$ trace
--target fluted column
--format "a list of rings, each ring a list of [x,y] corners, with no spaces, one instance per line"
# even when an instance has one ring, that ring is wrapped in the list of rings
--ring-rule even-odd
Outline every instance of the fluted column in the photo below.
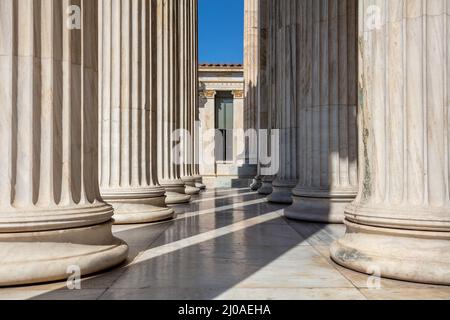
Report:
[[[188,5],[184,2],[172,0],[157,0],[157,94],[158,142],[157,146],[158,150],[158,178],[160,183],[166,190],[166,204],[186,203],[190,201],[191,197],[185,193],[186,186],[181,178],[180,165],[180,155],[176,153],[177,132],[182,128],[180,114],[181,116],[181,109],[179,95],[180,80],[179,38],[179,17],[180,7],[184,7]]]
[[[200,125],[200,116],[199,85],[199,79],[198,70],[199,64],[198,41],[198,0],[192,0],[193,2],[191,10],[191,26],[190,35],[191,39],[190,43],[192,55],[190,61],[190,65],[192,69],[192,75],[190,79],[192,87],[192,98],[192,107],[194,126],[192,137],[193,139],[193,176],[195,180],[195,186],[201,190],[206,189],[206,185],[203,183],[203,179],[200,173]]]
[[[259,70],[258,93],[258,127],[259,131],[258,146],[258,152],[259,156],[258,163],[258,176],[261,180],[261,185],[257,192],[262,195],[270,195],[273,190],[272,183],[275,178],[269,169],[275,165],[275,155],[272,154],[272,139],[271,135],[273,126],[272,121],[274,113],[273,110],[274,103],[272,99],[274,95],[273,89],[274,75],[274,59],[275,53],[273,25],[269,22],[275,17],[273,15],[275,2],[268,0],[259,0]],[[269,163],[262,163],[265,158],[273,160]],[[263,174],[267,169],[268,173]]]
[[[115,208],[114,220],[119,224],[154,222],[172,218],[175,212],[165,206],[165,190],[158,185],[156,164],[156,84],[154,75],[156,71],[156,56],[155,52],[156,42],[156,10],[155,1],[147,0],[103,0],[99,2],[100,14],[100,24],[99,41],[101,45],[99,57],[100,71],[99,84],[100,104],[100,187],[103,198]]]
[[[13,285],[58,280],[69,277],[69,267],[74,266],[80,269],[82,274],[90,274],[116,265],[126,258],[128,247],[121,240],[114,238],[111,232],[112,208],[101,200],[98,185],[97,154],[97,1],[91,0],[70,1],[66,0],[1,0],[0,5],[0,109],[2,115],[0,119],[0,218],[0,285]],[[72,27],[67,12],[75,13]]]
[[[292,190],[296,185],[298,180],[297,163],[297,107],[296,84],[298,80],[297,62],[294,55],[298,51],[297,35],[296,10],[300,3],[296,0],[278,1],[275,6],[275,17],[273,23],[275,23],[277,56],[274,62],[277,66],[276,70],[277,74],[276,91],[276,127],[280,132],[280,140],[278,146],[279,150],[279,168],[277,176],[273,183],[273,193],[267,198],[271,202],[287,204],[292,204]]]
[[[381,276],[403,280],[450,285],[450,235],[449,122],[450,26],[450,6],[447,0],[426,1],[422,0],[410,1],[395,0],[385,1],[361,0],[359,13],[360,71],[360,142],[361,186],[356,200],[346,211],[347,234],[332,246],[332,257],[339,264],[361,272],[379,271]]]
[[[194,177],[194,164],[195,158],[194,154],[195,140],[195,107],[193,97],[199,94],[193,81],[195,76],[193,65],[195,62],[195,53],[193,49],[193,37],[197,36],[193,32],[195,20],[194,11],[196,11],[196,1],[192,0],[187,0],[185,5],[180,5],[179,16],[179,47],[178,54],[180,70],[180,78],[179,93],[181,126],[183,130],[180,137],[182,141],[182,160],[180,166],[180,171],[181,179],[186,183],[185,193],[191,195],[197,194],[201,191],[196,186],[198,177]]]
[[[245,147],[244,164],[245,170],[254,175],[256,174],[257,168],[257,153],[257,148],[254,148],[258,141],[251,141],[257,136],[252,134],[249,131],[258,129],[258,87],[259,49],[259,25],[258,6],[259,0],[244,0],[244,129],[247,133],[247,137],[245,143]],[[250,186],[252,190],[257,190],[261,185],[261,178],[258,174],[254,179]]]
[[[301,30],[298,40],[301,45],[301,51],[297,57],[301,81],[298,82],[298,143],[299,183],[293,191],[294,205],[285,210],[285,215],[290,218],[310,221],[340,223],[344,221],[344,209],[355,197],[358,189],[357,154],[357,115],[357,0],[323,1],[310,0],[301,2],[297,16]]]

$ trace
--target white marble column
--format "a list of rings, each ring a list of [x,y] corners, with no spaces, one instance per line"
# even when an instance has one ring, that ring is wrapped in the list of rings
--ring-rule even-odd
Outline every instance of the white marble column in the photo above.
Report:
[[[198,70],[199,66],[198,35],[198,0],[194,0],[192,5],[191,16],[192,14],[190,35],[191,39],[190,43],[192,55],[190,62],[192,70],[192,75],[190,79],[192,83],[192,96],[194,128],[193,133],[193,163],[193,174],[195,181],[195,186],[201,190],[206,189],[206,185],[203,183],[203,179],[200,173],[200,122],[200,117],[199,84],[199,77]]]
[[[118,264],[126,258],[128,249],[126,244],[112,235],[111,229],[113,209],[101,200],[98,185],[97,154],[97,1],[91,0],[1,0],[0,5],[0,108],[2,115],[0,119],[0,222],[0,286],[52,281],[68,278],[72,269],[79,269],[83,275],[100,271]]]
[[[186,187],[185,182],[181,179],[180,164],[180,159],[177,154],[176,145],[178,143],[176,137],[176,131],[182,129],[181,120],[181,109],[179,95],[180,78],[179,39],[179,13],[180,7],[186,6],[186,3],[173,0],[157,0],[157,102],[158,140],[157,147],[158,177],[160,184],[166,189],[166,204],[188,203],[192,197],[186,193]]]
[[[277,67],[276,70],[276,97],[275,101],[276,105],[276,127],[280,132],[280,140],[278,146],[279,150],[279,169],[276,179],[272,182],[273,190],[272,194],[267,197],[270,202],[288,204],[292,204],[292,190],[296,185],[298,181],[297,160],[297,97],[296,93],[298,73],[297,68],[297,62],[295,58],[295,54],[298,48],[297,37],[296,10],[300,3],[296,0],[278,1],[275,6],[275,17],[271,23],[275,23],[276,41],[276,47],[277,53],[275,63]]]
[[[359,108],[361,183],[357,199],[346,211],[347,234],[332,246],[331,253],[334,260],[344,266],[365,273],[379,272],[382,277],[437,284],[450,284],[450,212],[449,145],[450,40],[450,8],[449,1],[401,0],[363,0],[359,2],[360,104]]]
[[[273,85],[274,78],[273,73],[274,67],[273,63],[274,51],[276,49],[274,45],[274,38],[273,25],[269,22],[274,18],[273,13],[275,2],[268,0],[259,0],[259,70],[258,93],[258,127],[259,131],[258,142],[258,152],[259,156],[258,163],[258,176],[261,180],[261,185],[258,190],[259,194],[269,196],[273,190],[272,184],[275,177],[272,175],[262,174],[263,170],[268,170],[271,164],[261,163],[263,158],[268,158],[271,154],[271,134],[273,114],[272,109],[274,104],[272,100],[273,94]]]
[[[248,134],[249,130],[258,130],[258,87],[259,49],[259,19],[258,12],[259,0],[244,0],[244,129]],[[257,136],[249,134],[245,142],[244,171],[257,175],[257,154],[253,154],[252,146],[258,143],[252,140],[253,136],[257,141]],[[257,190],[261,185],[261,178],[258,174],[253,180],[250,186],[252,190]]]
[[[100,26],[99,37],[100,48],[99,53],[100,76],[99,80],[100,104],[100,188],[103,199],[113,205],[115,213],[114,217],[115,223],[121,224],[154,222],[169,219],[174,216],[174,211],[165,206],[165,190],[157,183],[156,156],[156,84],[155,80],[156,66],[156,8],[154,1],[144,0],[102,0],[99,4],[99,22]]]
[[[297,83],[298,121],[298,144],[299,183],[293,191],[294,197],[294,204],[284,212],[286,216],[293,219],[321,222],[342,223],[344,219],[344,208],[355,198],[358,187],[357,156],[357,40],[357,0],[324,1],[310,0],[300,2],[297,14],[297,19],[300,29],[297,40],[301,48],[297,57],[298,71],[300,79]]]
[[[197,194],[201,191],[196,186],[198,177],[194,177],[194,163],[195,159],[194,155],[195,139],[194,141],[195,117],[195,107],[193,97],[199,94],[193,81],[195,76],[193,66],[195,59],[193,48],[193,37],[196,36],[192,31],[195,18],[194,13],[196,9],[196,1],[191,0],[187,0],[185,5],[180,5],[178,23],[179,31],[179,48],[178,52],[179,66],[179,87],[180,121],[183,132],[180,138],[182,139],[182,160],[180,166],[180,172],[181,178],[186,185],[185,193],[191,195]]]

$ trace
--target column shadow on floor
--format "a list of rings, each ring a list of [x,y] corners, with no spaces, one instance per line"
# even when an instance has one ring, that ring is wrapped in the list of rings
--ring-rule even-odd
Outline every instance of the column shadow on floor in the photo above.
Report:
[[[84,280],[82,284],[82,288],[94,288],[103,286],[105,290],[100,299],[141,299],[156,300],[160,299],[179,300],[214,299],[243,282],[299,245],[306,244],[309,237],[318,232],[317,228],[304,229],[302,234],[293,229],[282,215],[283,206],[262,202],[210,214],[189,216],[184,218],[182,213],[177,220],[151,225],[140,226],[114,233],[117,237],[122,238],[133,248],[129,261],[136,260],[130,265],[123,265],[115,269]],[[211,202],[217,207],[229,204],[264,198],[259,195],[222,199]],[[271,281],[275,283],[277,279],[277,271],[270,271],[274,279],[261,279],[264,285],[269,286]],[[54,298],[58,290],[41,295],[37,299]],[[202,210],[200,206],[194,204],[188,211]],[[74,298],[81,293],[73,291]],[[148,238],[149,244],[144,242]]]

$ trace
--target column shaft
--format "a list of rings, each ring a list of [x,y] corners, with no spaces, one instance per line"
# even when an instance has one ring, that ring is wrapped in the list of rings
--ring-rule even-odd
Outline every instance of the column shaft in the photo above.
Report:
[[[179,97],[180,101],[181,121],[182,130],[180,138],[181,142],[182,161],[181,162],[180,173],[182,180],[186,183],[185,193],[191,195],[198,194],[200,190],[196,185],[198,177],[194,176],[194,163],[195,159],[194,155],[195,119],[195,107],[193,97],[199,94],[193,81],[195,76],[193,64],[196,64],[195,55],[193,48],[193,37],[196,35],[192,31],[194,27],[194,22],[195,18],[194,13],[196,9],[195,1],[189,0],[186,6],[181,6],[179,14],[179,31],[180,35],[179,42],[179,58],[181,75],[180,76]]]
[[[357,89],[357,0],[323,1],[301,1],[297,15],[300,32],[298,38],[301,48],[297,57],[301,81],[298,82],[298,144],[299,183],[294,190],[294,204],[284,212],[290,218],[321,222],[343,223],[345,206],[355,198],[358,186],[357,171],[357,121],[356,117]]]
[[[258,108],[258,87],[259,48],[259,25],[258,6],[259,0],[244,0],[244,130],[246,134],[244,161],[244,165],[242,169],[243,174],[247,173],[250,177],[255,177],[253,181],[250,186],[253,190],[257,190],[261,185],[261,180],[259,176],[256,177],[257,172],[257,150]]]
[[[99,33],[99,41],[101,45],[99,58],[100,70],[99,84],[100,100],[100,184],[102,197],[114,206],[115,212],[114,219],[117,224],[136,223],[146,223],[164,220],[173,217],[173,210],[165,207],[165,190],[158,185],[156,165],[156,84],[154,75],[156,71],[156,56],[155,52],[156,40],[156,7],[154,1],[144,0],[101,0],[100,8],[101,29]]]
[[[275,18],[273,22],[275,26],[277,55],[274,63],[277,65],[276,72],[276,97],[275,101],[276,119],[276,127],[280,132],[280,140],[278,146],[279,150],[279,168],[277,176],[273,183],[273,193],[267,198],[271,202],[287,204],[292,203],[292,190],[298,182],[297,159],[297,125],[296,121],[297,113],[297,105],[296,86],[298,74],[296,57],[296,53],[298,49],[297,40],[297,34],[296,11],[299,5],[298,0],[286,0],[276,4]]]
[[[158,43],[157,46],[157,64],[158,68],[157,72],[158,138],[158,177],[160,184],[166,189],[166,203],[169,204],[190,202],[191,196],[186,194],[186,186],[181,177],[181,171],[180,158],[176,156],[175,148],[176,144],[176,135],[182,127],[181,118],[181,109],[179,96],[180,76],[180,61],[179,57],[180,47],[180,38],[179,17],[181,6],[183,9],[189,4],[173,0],[157,0],[157,22]]]
[[[273,5],[272,1],[266,0],[259,0],[259,69],[258,92],[258,153],[259,157],[258,162],[258,176],[261,180],[261,186],[257,192],[262,195],[270,195],[273,190],[272,183],[275,178],[271,169],[276,165],[276,154],[272,154],[272,119],[273,115],[272,108],[273,104],[271,99],[273,95],[272,88],[273,74],[272,76],[273,62],[273,31],[270,22],[273,17]]]
[[[191,61],[192,75],[191,79],[192,83],[192,92],[193,114],[194,123],[193,138],[193,175],[195,179],[195,186],[201,190],[206,189],[206,185],[203,183],[203,179],[200,173],[200,116],[199,85],[199,76],[198,72],[199,64],[198,41],[198,0],[193,0],[193,4],[191,12],[192,17],[191,26],[191,47],[192,57]]]

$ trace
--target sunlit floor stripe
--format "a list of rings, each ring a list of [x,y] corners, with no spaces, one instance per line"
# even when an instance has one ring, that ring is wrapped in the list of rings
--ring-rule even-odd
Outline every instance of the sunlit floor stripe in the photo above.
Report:
[[[276,219],[281,218],[283,211],[281,210],[276,211],[242,221],[225,227],[220,228],[204,233],[154,248],[145,251],[134,261],[130,265],[139,263],[183,249],[195,245],[239,231]]]
[[[116,234],[122,232],[124,232],[142,228],[142,227],[160,224],[171,223],[171,222],[202,215],[221,212],[234,209],[241,208],[257,204],[266,203],[268,199],[261,199],[245,202],[241,202],[221,207],[216,207],[199,211],[195,211],[183,214],[180,214],[177,218],[170,220],[158,222],[150,224],[141,224],[131,225],[113,226],[113,232]]]
[[[225,206],[219,207],[214,207],[210,209],[201,210],[192,212],[188,212],[183,214],[180,214],[180,217],[179,217],[174,220],[179,220],[187,218],[192,217],[220,212],[249,206],[257,204],[267,203],[267,198],[262,198],[264,199],[260,199],[244,202],[240,202]]]
[[[191,203],[199,203],[209,201],[225,199],[238,197],[238,196],[257,195],[259,194],[256,192],[249,192],[247,193],[246,193],[227,195],[215,197],[202,198],[197,200],[191,201]]]
[[[226,193],[242,191],[246,190],[250,191],[251,189],[248,187],[244,188],[231,188],[217,189],[213,189],[209,191],[205,191],[200,193],[200,195],[208,195],[222,193]]]

